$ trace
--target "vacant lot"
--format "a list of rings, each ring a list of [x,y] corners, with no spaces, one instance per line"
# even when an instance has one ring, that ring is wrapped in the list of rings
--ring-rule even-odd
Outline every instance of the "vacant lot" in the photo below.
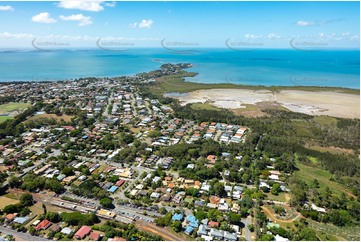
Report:
[[[65,115],[59,116],[58,116],[54,114],[38,114],[40,115],[36,115],[30,118],[29,120],[35,120],[41,118],[54,119],[58,122],[59,122],[63,120],[66,122],[70,122],[71,120],[74,116]]]
[[[8,205],[13,204],[19,203],[19,200],[12,199],[4,196],[1,196],[0,199],[0,209],[2,209]]]
[[[277,195],[274,195],[270,193],[267,193],[268,199],[274,201],[284,202],[288,202],[289,198],[288,194],[284,193],[281,193]]]
[[[44,213],[44,209],[41,202],[37,202],[32,206],[28,208],[32,211],[32,213],[35,215],[43,214]],[[54,206],[50,204],[46,204],[46,211],[55,212],[72,212],[71,210],[67,210],[59,207]]]

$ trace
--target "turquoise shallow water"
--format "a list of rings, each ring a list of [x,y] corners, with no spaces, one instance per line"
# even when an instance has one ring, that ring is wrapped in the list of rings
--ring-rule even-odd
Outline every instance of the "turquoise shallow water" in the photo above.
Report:
[[[187,80],[204,83],[228,83],[270,86],[274,85],[289,86],[297,85],[306,86],[326,86],[360,88],[360,54],[359,50],[329,50],[315,51],[279,50],[274,49],[250,51],[236,51],[228,49],[203,49],[196,51],[174,51],[156,48],[158,49],[135,49],[123,51],[91,50],[33,51],[0,51],[0,81],[50,81],[92,76],[100,77],[107,76],[133,75],[137,73],[157,69],[161,64],[169,62],[174,63],[187,62],[195,65],[190,70],[200,73],[196,76]]]

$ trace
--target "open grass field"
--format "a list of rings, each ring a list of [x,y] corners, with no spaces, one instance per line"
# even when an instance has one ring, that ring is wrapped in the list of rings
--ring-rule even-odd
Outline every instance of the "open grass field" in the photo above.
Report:
[[[8,103],[0,105],[0,113],[9,113],[9,115],[7,116],[0,116],[0,123],[12,118],[18,113],[12,114],[12,112],[16,112],[15,111],[20,113],[30,106],[32,105],[28,103],[19,103],[11,102],[9,103]]]
[[[19,203],[19,200],[14,199],[3,196],[1,196],[0,199],[0,209],[2,209],[8,205],[13,204]]]
[[[32,105],[29,103],[17,103],[11,102],[9,103],[8,103],[0,105],[0,113],[9,112],[18,111],[22,111]]]
[[[295,177],[309,184],[316,178],[319,182],[320,186],[321,189],[325,189],[327,187],[331,188],[334,194],[339,195],[344,192],[347,195],[352,195],[350,191],[347,190],[347,188],[336,182],[329,179],[332,177],[332,174],[325,170],[319,168],[318,169],[316,165],[314,166],[310,166],[304,165],[298,162],[297,161],[296,166],[300,169],[294,173]]]
[[[74,116],[65,115],[59,116],[58,116],[54,114],[38,114],[40,115],[36,115],[30,118],[29,120],[35,120],[41,118],[54,119],[58,122],[59,122],[63,120],[66,122],[70,122],[71,120]]]
[[[41,202],[37,202],[32,206],[28,208],[32,211],[32,213],[36,215],[43,214],[44,210]],[[72,212],[71,210],[67,210],[59,207],[54,206],[50,204],[46,204],[46,210],[52,212]]]
[[[288,198],[290,197],[286,196],[286,193],[281,193],[277,195],[274,195],[269,192],[268,194],[267,192],[268,199],[274,201],[284,202],[288,202],[289,199]]]

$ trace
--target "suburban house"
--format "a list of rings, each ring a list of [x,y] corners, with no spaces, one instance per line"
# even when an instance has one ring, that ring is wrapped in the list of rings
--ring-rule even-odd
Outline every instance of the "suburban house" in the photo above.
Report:
[[[78,239],[79,241],[79,239],[83,239],[92,232],[92,229],[88,226],[83,226],[75,233],[74,237]]]

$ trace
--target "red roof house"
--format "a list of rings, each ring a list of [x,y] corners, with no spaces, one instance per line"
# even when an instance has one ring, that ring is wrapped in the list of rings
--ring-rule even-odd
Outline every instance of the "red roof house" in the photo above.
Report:
[[[100,238],[100,234],[95,232],[91,232],[89,236],[90,239],[96,241],[98,241]]]
[[[50,221],[45,219],[46,220],[44,220],[38,224],[35,228],[36,231],[40,230],[44,230],[50,227],[52,224]]]
[[[119,187],[122,186],[125,181],[126,180],[118,180],[115,185]]]
[[[5,222],[9,222],[8,223],[13,221],[16,216],[17,216],[17,213],[13,213],[11,214],[7,214],[5,217]]]
[[[92,232],[91,228],[87,226],[83,226],[75,233],[74,237],[78,239],[82,239],[86,236]]]
[[[208,223],[209,227],[215,228],[213,227],[219,227],[219,222],[214,221],[211,221]]]

